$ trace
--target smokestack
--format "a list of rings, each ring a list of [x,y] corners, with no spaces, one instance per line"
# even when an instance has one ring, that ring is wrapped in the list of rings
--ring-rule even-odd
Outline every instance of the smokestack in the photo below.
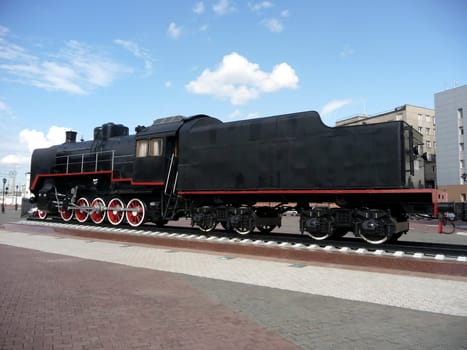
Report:
[[[76,131],[66,131],[66,139],[65,143],[76,143],[76,139],[77,133]]]

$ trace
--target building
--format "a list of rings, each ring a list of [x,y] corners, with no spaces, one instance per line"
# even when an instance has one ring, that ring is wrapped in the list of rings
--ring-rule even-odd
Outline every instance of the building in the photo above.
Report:
[[[437,151],[436,130],[435,110],[428,108],[410,105],[408,104],[398,107],[393,110],[375,115],[369,116],[360,115],[345,119],[336,122],[336,126],[346,126],[396,121],[400,120],[404,121],[422,134],[424,139],[424,144],[420,146],[420,154],[424,154],[425,162],[425,182],[427,186],[432,188],[436,187],[436,155]]]
[[[438,189],[448,192],[448,197],[450,201],[463,202],[467,201],[467,173],[464,146],[467,140],[464,130],[464,126],[467,127],[467,123],[464,119],[464,115],[467,110],[467,85],[462,86],[436,93],[434,97],[437,122],[437,167]]]

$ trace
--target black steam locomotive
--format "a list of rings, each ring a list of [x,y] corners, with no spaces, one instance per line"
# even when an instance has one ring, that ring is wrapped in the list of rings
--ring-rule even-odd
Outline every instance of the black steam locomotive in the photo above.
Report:
[[[220,224],[227,230],[233,230],[240,234],[248,234],[255,229],[267,233],[281,225],[282,213],[293,208],[299,213],[299,230],[318,240],[344,235],[350,231],[371,243],[377,244],[396,239],[409,230],[408,213],[414,212],[435,213],[437,202],[436,191],[425,187],[423,163],[418,147],[423,144],[422,136],[402,121],[367,125],[331,128],[323,124],[318,113],[311,111],[226,123],[206,115],[187,117],[178,116],[155,120],[150,127],[137,127],[135,135],[129,135],[127,127],[111,123],[95,128],[93,141],[76,142],[76,132],[70,131],[64,144],[34,151],[31,163],[31,190],[41,218],[51,215],[59,216],[65,221],[76,220],[82,223],[89,219],[98,224],[107,220],[115,226],[125,221],[135,228],[148,220],[161,226],[170,221],[189,216],[193,225],[208,233]]]

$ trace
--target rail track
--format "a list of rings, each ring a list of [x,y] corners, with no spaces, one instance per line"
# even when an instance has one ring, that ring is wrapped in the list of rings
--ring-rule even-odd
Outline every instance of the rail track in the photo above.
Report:
[[[163,228],[150,224],[135,228],[128,225],[116,227],[109,224],[79,223],[66,223],[58,219],[39,220],[30,218],[19,223],[59,228],[71,231],[85,231],[92,232],[97,239],[101,232],[118,236],[129,235],[148,237],[162,237],[175,240],[190,240],[200,242],[217,242],[234,245],[278,248],[296,250],[302,250],[351,254],[385,257],[393,257],[448,261],[467,262],[467,245],[455,244],[400,241],[390,244],[383,244],[376,247],[359,239],[351,237],[344,237],[338,240],[316,241],[305,235],[286,233],[277,233],[269,234],[253,233],[243,236],[220,229],[205,233],[189,226],[164,226]]]

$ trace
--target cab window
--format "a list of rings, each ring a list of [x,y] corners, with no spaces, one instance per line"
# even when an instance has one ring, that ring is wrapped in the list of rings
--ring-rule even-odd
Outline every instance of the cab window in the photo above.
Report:
[[[152,156],[162,156],[163,152],[163,139],[161,138],[154,138],[149,140],[149,155]]]
[[[136,157],[140,158],[141,157],[146,157],[148,153],[148,141],[146,140],[138,140],[136,146]]]

